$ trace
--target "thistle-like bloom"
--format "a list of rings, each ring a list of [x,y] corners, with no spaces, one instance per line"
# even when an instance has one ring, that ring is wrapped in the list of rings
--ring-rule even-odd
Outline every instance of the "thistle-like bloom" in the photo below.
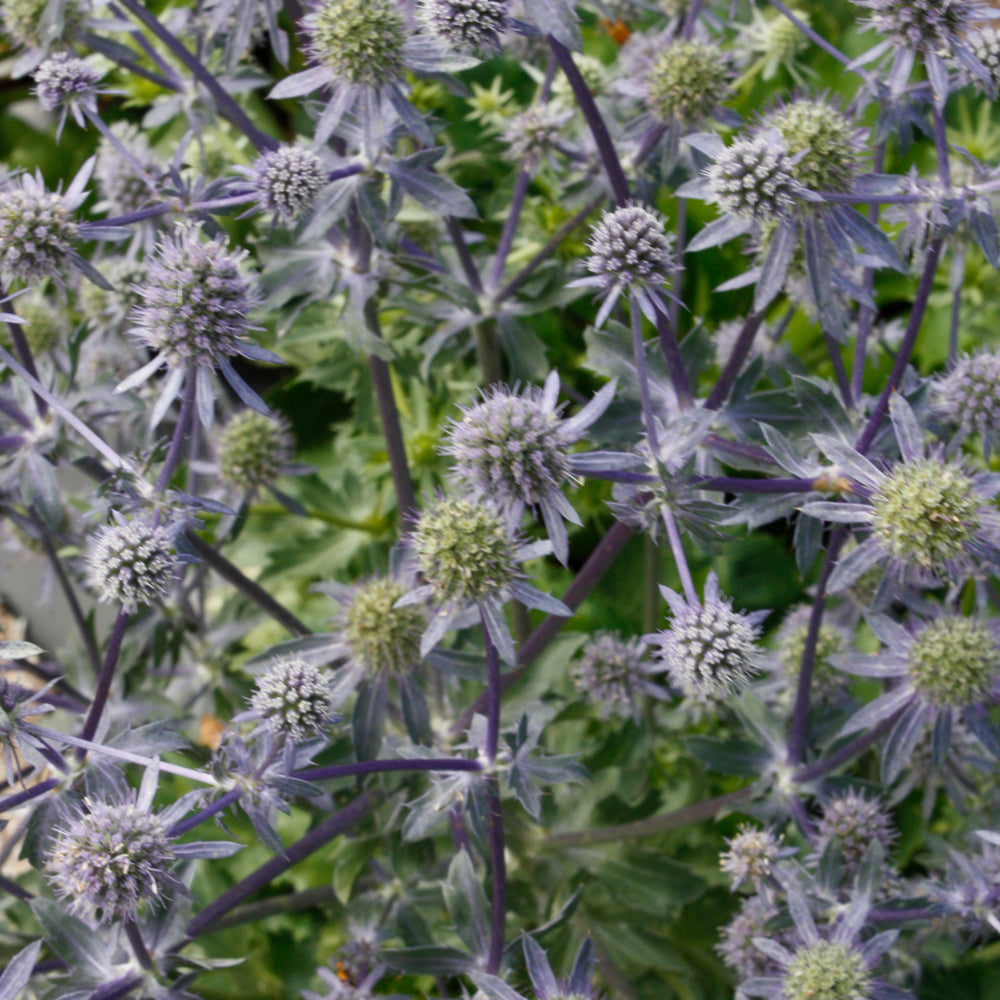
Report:
[[[780,136],[786,150],[793,157],[792,176],[804,187],[817,192],[845,192],[850,191],[859,170],[859,147],[857,130],[843,112],[824,100],[799,98],[776,109],[764,118],[763,125],[766,129],[772,129]]]
[[[157,194],[154,182],[164,173],[164,166],[142,133],[132,123],[116,122],[110,126],[110,131],[130,156],[125,158],[119,148],[104,135],[98,146],[95,179],[103,201],[97,206],[115,215],[127,215],[145,207]]]
[[[435,604],[437,609],[421,639],[420,653],[425,657],[449,629],[468,626],[479,618],[504,661],[513,664],[515,656],[513,642],[502,615],[501,606],[512,596],[526,606],[561,615],[572,615],[562,603],[525,582],[518,564],[551,552],[551,542],[524,544],[508,530],[500,513],[489,503],[460,496],[436,499],[422,513],[408,541],[415,569],[426,583],[411,591],[395,604],[396,609],[423,602]]]
[[[261,206],[284,220],[294,220],[309,208],[319,192],[327,182],[327,175],[322,160],[313,151],[300,147],[286,145],[262,155],[252,168],[251,181]]]
[[[803,85],[805,74],[812,75],[805,60],[799,61],[798,57],[809,47],[809,40],[792,21],[776,10],[764,11],[756,7],[751,7],[751,21],[741,28],[738,37],[738,49],[757,57],[740,79],[745,80],[759,73],[764,82],[773,79],[777,74],[783,66],[798,84]],[[808,26],[810,22],[809,14],[799,8],[792,8],[791,12],[802,22]]]
[[[47,111],[62,111],[64,121],[66,110],[71,111],[77,124],[83,126],[85,122],[80,108],[85,108],[94,114],[97,113],[96,97],[102,74],[86,61],[65,52],[54,54],[42,63],[35,72],[36,95],[42,108]]]
[[[731,72],[727,56],[717,45],[697,39],[678,40],[662,50],[650,67],[646,79],[646,104],[658,120],[667,124],[675,123],[683,129],[688,129],[711,117],[717,108],[729,97]]]
[[[261,720],[267,730],[296,744],[320,735],[335,718],[333,696],[330,681],[318,668],[302,660],[291,658],[276,661],[258,680],[250,701],[251,712]]]
[[[844,629],[830,622],[828,614],[821,624],[815,650],[810,692],[814,702],[829,700],[845,688],[845,678],[834,666],[834,660],[848,649],[849,638]],[[811,605],[802,605],[789,613],[777,631],[775,649],[780,670],[784,696],[790,701],[794,700],[812,612]]]
[[[634,202],[605,213],[591,231],[588,247],[591,252],[585,265],[591,276],[575,280],[570,285],[594,287],[606,295],[594,323],[598,327],[602,326],[620,292],[628,291],[640,304],[644,313],[654,321],[657,307],[664,309],[662,286],[669,282],[674,269],[673,235],[666,232],[664,218],[653,209]]]
[[[511,156],[528,160],[528,169],[534,169],[543,156],[568,148],[563,138],[567,125],[574,113],[568,109],[560,109],[550,102],[534,105],[507,120],[502,135],[503,140],[508,144]]]
[[[167,529],[146,519],[134,519],[104,527],[93,542],[88,557],[89,581],[103,603],[118,603],[129,613],[134,613],[139,606],[150,605],[170,593],[179,563],[173,552],[173,538]]]
[[[573,675],[577,689],[591,702],[599,706],[602,719],[612,714],[622,717],[632,717],[638,721],[641,697],[645,694],[662,701],[670,697],[669,691],[650,680],[650,675],[659,671],[659,667],[645,659],[645,644],[638,638],[623,639],[618,633],[598,632],[585,646],[573,669]]]
[[[510,532],[519,528],[525,510],[540,511],[557,558],[565,564],[568,556],[568,541],[563,519],[580,525],[580,518],[561,492],[564,483],[577,484],[578,474],[593,468],[601,453],[574,455],[570,449],[611,404],[616,386],[611,382],[572,418],[560,417],[558,373],[550,373],[542,390],[530,386],[520,392],[502,385],[485,391],[481,402],[462,410],[462,419],[451,422],[440,451],[454,458],[453,473],[473,497],[488,498],[501,513]]]
[[[858,895],[826,936],[820,936],[805,898],[794,888],[788,892],[789,910],[794,923],[794,932],[785,943],[762,937],[756,939],[756,945],[779,974],[759,976],[744,985],[752,995],[777,1000],[903,1000],[910,993],[884,983],[874,975],[875,967],[896,938],[896,932],[888,931],[862,941],[860,935],[869,906],[866,895]]]
[[[960,358],[948,374],[938,379],[934,385],[934,402],[936,412],[951,425],[957,427],[962,437],[974,434],[981,435],[987,458],[1000,430],[1000,352],[984,351],[977,354]]]
[[[966,38],[969,49],[982,65],[987,73],[985,79],[974,75],[973,80],[994,100],[1000,90],[1000,28],[993,25],[988,25],[970,33]]]
[[[148,268],[144,261],[128,258],[121,258],[102,262],[102,270],[112,288],[109,290],[93,284],[84,285],[80,290],[79,309],[98,333],[109,334],[124,333],[128,319],[133,309],[141,304],[140,291],[146,280]]]
[[[770,876],[776,863],[782,855],[781,838],[768,829],[760,829],[743,823],[735,837],[726,839],[727,849],[720,856],[720,868],[733,879],[731,888],[735,891],[745,880],[757,887]]]
[[[762,894],[745,898],[741,903],[740,909],[722,929],[720,939],[715,948],[725,965],[743,979],[759,976],[768,969],[768,959],[754,944],[755,939],[764,937],[767,922],[778,914],[776,906]]]
[[[721,211],[757,224],[761,224],[790,214],[802,189],[801,184],[796,180],[794,161],[785,148],[777,132],[769,130],[760,134],[735,141],[727,148],[720,151],[714,163],[704,170],[708,186]]]
[[[1000,933],[1000,836],[994,831],[981,830],[976,832],[982,842],[976,854],[965,854],[948,846],[949,866],[945,877],[941,882],[933,881],[927,886],[930,896],[939,903],[948,915],[959,920],[974,940]]]
[[[897,392],[890,401],[890,413],[902,459],[886,473],[834,436],[814,435],[814,440],[853,482],[862,502],[820,502],[804,504],[803,513],[834,521],[869,527],[869,536],[840,561],[829,582],[828,592],[836,593],[879,564],[885,572],[877,597],[882,602],[893,581],[931,586],[945,578],[961,579],[979,564],[996,565],[1000,560],[1000,518],[991,500],[1000,489],[993,476],[969,474],[960,462],[927,453],[923,432],[909,404]]]
[[[49,876],[56,890],[76,913],[94,919],[103,924],[118,920],[134,922],[144,905],[158,903],[162,888],[177,884],[169,872],[175,856],[163,818],[149,811],[152,803],[134,799],[121,802],[86,802],[87,810],[57,833],[55,844],[48,861]]]
[[[897,680],[893,688],[859,710],[843,727],[842,733],[861,732],[892,717],[897,717],[886,748],[892,753],[883,760],[883,777],[887,782],[896,779],[926,727],[933,728],[935,765],[940,766],[948,749],[953,721],[961,721],[988,746],[997,746],[998,733],[984,710],[1000,691],[1000,627],[996,621],[948,614],[908,628],[882,615],[871,614],[867,621],[885,647],[873,656],[846,657],[839,665],[848,673]]]
[[[593,983],[595,960],[593,945],[588,938],[583,941],[574,961],[569,979],[557,979],[546,954],[532,937],[524,935],[522,939],[526,967],[536,1000],[598,1000],[599,995]],[[492,1000],[528,1000],[510,988],[503,980],[488,974],[473,972],[470,977],[484,994]]]
[[[699,699],[720,699],[746,688],[760,667],[757,641],[760,635],[760,624],[768,615],[767,610],[743,614],[733,610],[731,601],[721,597],[717,575],[711,571],[706,579],[703,602],[689,603],[683,596],[663,586],[659,587],[673,614],[669,628],[644,637],[645,642],[658,648],[657,654],[675,686],[687,696]]]
[[[492,56],[500,54],[501,48],[500,36],[509,26],[508,10],[511,0],[420,0],[420,14],[431,32],[454,49],[463,53],[482,52]]]
[[[138,291],[142,302],[133,312],[133,336],[157,354],[150,362],[118,385],[116,391],[121,392],[146,382],[164,364],[173,370],[152,413],[153,422],[160,420],[188,377],[196,377],[197,412],[204,421],[212,416],[214,402],[211,379],[198,376],[198,370],[218,368],[243,402],[257,411],[267,413],[265,404],[234,370],[228,356],[237,355],[279,364],[279,356],[249,343],[246,338],[253,328],[249,316],[259,303],[256,282],[242,270],[247,251],[231,252],[224,237],[200,240],[198,228],[180,226],[158,246],[158,255],[150,262],[147,279]]]
[[[821,857],[832,843],[836,846],[844,868],[849,872],[857,871],[866,852],[872,843],[877,842],[885,849],[889,848],[897,836],[891,818],[878,799],[867,799],[863,794],[850,791],[832,798],[824,803],[822,816],[817,826],[816,852]]]
[[[218,459],[219,475],[222,481],[245,492],[254,492],[277,478],[290,459],[292,451],[292,437],[286,419],[266,416],[248,408],[230,418],[223,431],[218,446]]]

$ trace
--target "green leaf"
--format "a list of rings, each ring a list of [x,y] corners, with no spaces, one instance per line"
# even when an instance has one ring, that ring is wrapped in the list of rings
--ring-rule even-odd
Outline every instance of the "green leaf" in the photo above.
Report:
[[[444,898],[456,932],[475,957],[483,959],[488,955],[490,934],[490,908],[481,882],[476,873],[469,854],[461,849],[452,861],[447,878],[443,884]]]
[[[38,655],[44,652],[44,649],[26,641],[10,640],[8,641],[0,641],[0,658],[12,660],[22,659]]]

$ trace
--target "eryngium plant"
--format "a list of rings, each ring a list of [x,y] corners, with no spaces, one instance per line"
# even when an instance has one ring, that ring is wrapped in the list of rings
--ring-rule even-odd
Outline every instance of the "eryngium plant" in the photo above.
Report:
[[[873,1000],[990,995],[1000,920],[1000,514],[998,510],[1000,159],[991,104],[1000,83],[999,7],[977,0],[671,0],[657,4],[598,0],[170,0],[0,0],[8,118],[0,176],[0,511],[8,608],[0,610],[1,997],[370,1000],[378,997]]]

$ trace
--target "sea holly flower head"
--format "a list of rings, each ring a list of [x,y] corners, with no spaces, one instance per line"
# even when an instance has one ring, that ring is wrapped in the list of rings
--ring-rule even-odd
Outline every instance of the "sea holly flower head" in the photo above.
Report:
[[[526,159],[530,165],[529,169],[536,167],[541,158],[557,150],[567,148],[564,136],[566,127],[572,116],[572,110],[560,108],[551,103],[534,104],[523,112],[512,116],[505,123],[501,137],[508,145],[512,156]]]
[[[42,108],[47,111],[61,111],[63,122],[67,111],[71,111],[78,125],[86,124],[80,109],[85,108],[93,114],[97,113],[96,97],[102,74],[86,61],[66,52],[58,52],[46,59],[35,71],[35,93]]]
[[[120,519],[117,523],[102,528],[95,538],[88,555],[89,581],[103,603],[118,603],[129,613],[164,598],[172,589],[179,562],[173,551],[173,537],[169,530],[147,518],[136,518],[130,521]]]
[[[614,714],[623,717],[639,718],[641,696],[648,695],[659,700],[669,699],[669,691],[651,679],[652,674],[659,672],[660,667],[645,658],[645,644],[637,637],[623,639],[618,633],[597,632],[584,647],[573,669],[573,674],[576,687],[590,702],[600,706],[601,718]]]
[[[646,104],[658,120],[668,124],[675,123],[683,129],[689,129],[706,119],[729,97],[731,72],[727,57],[717,45],[698,39],[683,39],[675,42],[662,50],[649,68],[646,78]]]
[[[830,616],[826,615],[820,626],[814,654],[814,660],[810,691],[816,701],[828,700],[844,688],[844,677],[834,666],[835,658],[847,651],[849,640],[845,630],[830,620]],[[775,649],[783,683],[785,698],[794,701],[812,612],[811,605],[801,605],[788,614],[777,631]]]
[[[990,97],[995,98],[1000,88],[1000,28],[992,24],[979,28],[966,36],[966,41],[970,50],[986,71],[986,77],[973,76],[974,82],[983,89]]]
[[[668,628],[644,637],[644,641],[654,647],[673,684],[687,696],[699,699],[719,699],[738,692],[747,687],[759,668],[759,653],[757,642],[760,636],[760,624],[770,612],[760,611],[744,614],[733,610],[731,600],[721,597],[716,573],[710,572],[706,581],[703,601],[690,601],[662,585],[660,589],[674,615]]]
[[[260,719],[267,730],[275,735],[287,737],[292,743],[299,743],[316,736],[321,736],[331,722],[335,720],[333,697],[330,681],[318,668],[305,661],[293,657],[278,660],[258,679],[250,701],[250,709],[254,716]]]
[[[752,5],[751,10],[751,20],[740,28],[737,43],[739,49],[756,57],[741,79],[747,79],[758,74],[765,81],[773,79],[781,68],[785,69],[798,84],[802,85],[806,75],[813,75],[805,60],[799,61],[799,57],[809,48],[809,41],[796,24],[777,10],[764,10]],[[805,25],[810,26],[810,15],[800,8],[791,7],[791,13]]]
[[[743,980],[763,975],[769,967],[768,959],[754,944],[755,939],[765,937],[766,924],[777,915],[776,905],[763,895],[754,895],[743,899],[737,912],[721,931],[719,941],[715,946],[715,950],[726,966],[732,970]]]
[[[149,144],[144,134],[129,122],[115,122],[108,127],[110,132],[130,157],[124,157],[120,149],[106,136],[102,136],[98,147],[95,175],[96,184],[102,200],[97,207],[108,211],[114,215],[126,215],[138,211],[157,198],[155,183],[164,172],[165,167]]]
[[[484,392],[481,401],[470,407],[462,407],[462,418],[451,423],[440,451],[454,458],[453,471],[458,482],[475,497],[488,498],[497,507],[510,531],[518,529],[525,510],[540,511],[557,557],[565,564],[569,553],[564,519],[579,525],[580,519],[561,491],[564,483],[578,483],[577,470],[598,460],[592,455],[574,456],[570,450],[611,403],[615,389],[614,382],[605,387],[572,418],[560,416],[558,373],[550,373],[543,388],[492,387]]]
[[[638,297],[645,305],[644,312],[648,314],[660,299],[662,286],[670,281],[675,265],[673,234],[666,232],[664,219],[658,212],[639,203],[633,202],[619,208],[604,211],[598,223],[592,228],[588,245],[590,252],[585,265],[591,276],[572,281],[570,285],[594,287],[605,293],[605,298],[594,324],[600,328],[621,291],[627,291]]]
[[[509,26],[508,10],[511,0],[420,0],[420,15],[431,32],[459,52],[468,53],[482,52],[491,56],[499,55],[501,50],[500,36]]]
[[[929,881],[927,887],[928,893],[952,919],[957,919],[974,940],[1000,934],[1000,838],[995,831],[981,830],[976,832],[981,841],[975,853],[967,853],[948,847],[948,865],[944,878]]]
[[[251,492],[268,485],[276,479],[291,458],[293,444],[289,426],[285,418],[267,416],[250,409],[235,414],[226,424],[218,444],[218,459],[219,475],[223,482],[244,491]]]
[[[934,403],[937,414],[957,428],[962,436],[977,434],[981,435],[987,455],[1000,430],[1000,352],[984,351],[959,358],[949,372],[934,383]]]
[[[596,961],[593,946],[589,938],[585,939],[576,955],[569,979],[557,979],[546,954],[530,935],[525,934],[522,938],[525,961],[535,1000],[599,1000],[600,995],[593,984]],[[528,1000],[496,977],[485,973],[473,972],[471,977],[480,990],[493,1000]]]
[[[775,865],[784,852],[781,848],[781,838],[768,829],[762,829],[746,824],[741,824],[738,832],[734,837],[726,839],[727,849],[720,855],[720,868],[733,879],[731,888],[735,891],[743,882],[748,881],[757,887],[771,875]]]
[[[327,182],[327,174],[322,160],[317,154],[303,147],[286,145],[262,155],[250,170],[252,184],[257,195],[260,206],[283,220],[294,220],[304,213],[312,204],[316,196]]]
[[[125,257],[102,261],[102,269],[111,288],[107,289],[91,283],[86,284],[80,289],[79,308],[98,334],[120,334],[125,332],[128,319],[133,309],[140,304],[140,290],[144,285],[149,268],[144,261]]]
[[[394,0],[322,0],[302,22],[309,36],[309,54],[315,62],[328,68],[335,76],[355,85],[377,86],[399,78],[403,70],[403,48],[406,38],[406,23]]]
[[[816,845],[817,854],[822,856],[832,843],[837,848],[839,857],[847,870],[853,872],[859,868],[866,851],[873,842],[878,842],[884,848],[888,848],[896,838],[896,832],[891,818],[879,800],[866,798],[862,793],[850,791],[827,800],[823,806],[823,812],[816,829],[817,836]]]

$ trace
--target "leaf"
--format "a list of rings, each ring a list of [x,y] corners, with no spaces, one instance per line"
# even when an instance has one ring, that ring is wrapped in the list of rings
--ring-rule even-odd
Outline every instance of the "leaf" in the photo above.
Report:
[[[38,940],[23,949],[10,961],[0,977],[0,1000],[15,1000],[27,983],[37,960],[42,941]]]
[[[0,641],[0,658],[11,660],[23,659],[29,657],[38,655],[46,651],[32,643],[25,641],[9,640],[7,641]]]
[[[478,218],[478,213],[474,204],[465,191],[452,181],[429,169],[413,163],[409,160],[391,161],[385,168],[387,174],[400,184],[404,191],[425,207],[441,214],[458,218]]]
[[[25,504],[33,508],[52,531],[59,531],[62,525],[64,514],[61,491],[53,465],[35,450],[31,450],[26,454],[22,469],[21,489]]]
[[[367,680],[359,687],[351,721],[353,742],[356,756],[359,761],[374,760],[381,746],[387,707],[387,685],[382,679]]]
[[[750,232],[751,228],[750,222],[735,215],[724,215],[703,227],[695,236],[688,245],[688,252],[695,252],[720,245]]]
[[[450,865],[447,878],[443,884],[443,892],[446,905],[456,931],[473,956],[480,959],[485,959],[489,951],[491,915],[489,905],[481,881],[477,875],[467,851],[460,849]]]
[[[753,308],[755,312],[762,312],[782,290],[796,248],[798,236],[798,226],[794,221],[785,219],[780,224],[772,237],[762,264],[760,276],[755,291]]]
[[[65,961],[75,977],[102,983],[108,979],[109,965],[104,944],[87,924],[66,912],[62,906],[51,900],[36,897],[29,904],[44,933],[47,942]]]
[[[970,213],[969,224],[975,242],[989,263],[995,268],[1000,267],[1000,243],[996,224],[991,213],[987,211],[974,210]]]
[[[723,774],[756,777],[771,758],[767,751],[752,741],[738,739],[730,740],[722,740],[699,736],[690,736],[683,739],[684,747],[697,759],[710,769]]]
[[[837,206],[833,211],[834,217],[842,229],[864,250],[875,257],[887,267],[902,272],[906,272],[890,239],[882,230],[854,208],[846,206]]]
[[[408,948],[386,949],[380,952],[380,957],[390,966],[403,972],[415,974],[448,975],[473,974],[480,964],[468,954],[454,947],[431,945]]]
[[[578,25],[578,19],[572,4],[569,0],[524,0],[523,9],[526,20],[536,25],[543,34],[550,35],[569,49],[579,51],[582,47],[582,39]]]

